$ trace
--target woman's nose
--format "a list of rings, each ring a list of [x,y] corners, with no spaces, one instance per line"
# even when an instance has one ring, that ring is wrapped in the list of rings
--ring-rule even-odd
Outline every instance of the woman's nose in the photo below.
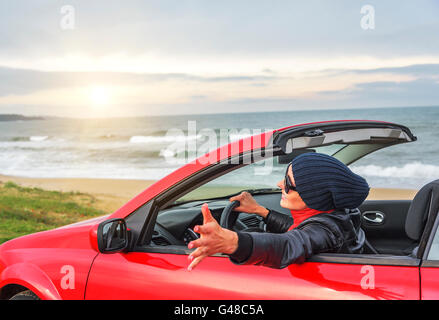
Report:
[[[284,188],[284,180],[282,180],[278,182],[277,185],[277,186],[283,190]]]

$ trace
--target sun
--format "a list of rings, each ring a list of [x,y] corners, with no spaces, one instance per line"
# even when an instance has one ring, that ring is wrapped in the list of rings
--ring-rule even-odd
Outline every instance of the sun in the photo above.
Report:
[[[107,87],[101,86],[95,86],[91,88],[90,95],[90,99],[93,105],[98,106],[104,106],[109,104],[110,102],[110,95],[111,97],[110,91]]]

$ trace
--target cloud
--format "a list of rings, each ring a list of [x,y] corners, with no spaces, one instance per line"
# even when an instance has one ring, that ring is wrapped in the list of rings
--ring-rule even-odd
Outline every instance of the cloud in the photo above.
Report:
[[[380,81],[365,83],[359,83],[348,89],[336,91],[322,91],[317,93],[314,100],[319,100],[333,107],[337,106],[342,107],[382,107],[405,106],[439,106],[439,84],[437,80],[433,79],[417,79],[417,80],[401,82],[387,81]]]
[[[435,77],[439,76],[439,64],[416,64],[414,65],[396,67],[376,68],[363,70],[357,69],[347,70],[343,70],[339,72],[339,74],[344,73],[367,74],[377,74],[388,73],[400,75],[409,75],[417,77],[431,77],[431,76]]]
[[[0,96],[11,95],[20,95],[42,90],[92,85],[98,84],[103,85],[141,85],[147,83],[155,83],[173,80],[183,82],[217,83],[228,82],[243,82],[252,85],[260,86],[262,81],[266,81],[275,80],[274,76],[243,75],[231,76],[203,76],[179,73],[166,73],[162,74],[154,73],[105,72],[47,72],[34,70],[0,67]]]
[[[323,109],[385,107],[410,106],[439,106],[439,81],[436,79],[424,78],[411,81],[400,82],[392,81],[381,81],[358,83],[346,89],[341,90],[317,91],[311,96],[305,97],[276,97],[272,96],[261,98],[247,98],[233,99],[225,102],[229,105],[238,105],[247,109],[255,108],[263,110]]]
[[[62,94],[75,95],[75,88],[100,85],[104,86],[132,88],[139,87],[137,91],[124,92],[123,98],[113,102],[113,116],[127,116],[130,111],[133,115],[156,112],[157,114],[190,113],[245,112],[271,110],[282,110],[401,106],[420,106],[439,105],[439,63],[388,68],[329,70],[320,72],[315,85],[308,83],[306,95],[293,86],[304,83],[298,75],[277,73],[247,74],[202,76],[193,74],[179,73],[163,73],[95,72],[48,72],[0,67],[0,98],[7,97],[0,104],[3,113],[9,110],[37,115],[73,115],[84,116],[88,114],[87,98],[75,102]],[[334,82],[344,78],[346,74],[350,75],[348,82],[342,89],[322,90],[321,85],[328,81]],[[16,100],[12,96],[20,97],[35,93],[35,97],[44,97],[38,93],[47,90],[55,91],[59,96],[44,95],[45,104],[32,96]],[[397,78],[392,76],[410,75],[410,80],[398,81],[385,80]],[[374,75],[371,80],[363,76]],[[125,100],[129,95],[133,100]],[[74,103],[76,110],[72,109]]]
[[[373,3],[376,14],[376,29],[367,31],[360,28],[362,2],[355,1],[295,1],[257,2],[248,0],[236,1],[207,1],[199,0],[177,1],[146,1],[134,0],[127,2],[108,0],[85,1],[73,0],[67,2],[75,8],[76,16],[75,30],[69,31],[62,30],[59,25],[62,17],[60,10],[64,4],[58,1],[42,0],[35,2],[24,0],[0,2],[0,57],[33,58],[67,55],[84,51],[88,56],[104,56],[113,53],[125,52],[131,55],[154,53],[161,56],[167,56],[184,61],[188,57],[243,57],[248,58],[271,56],[279,58],[286,55],[327,58],[333,56],[349,56],[356,55],[389,57],[413,55],[439,54],[439,25],[438,20],[439,6],[436,0],[422,0],[413,2],[390,1]]]

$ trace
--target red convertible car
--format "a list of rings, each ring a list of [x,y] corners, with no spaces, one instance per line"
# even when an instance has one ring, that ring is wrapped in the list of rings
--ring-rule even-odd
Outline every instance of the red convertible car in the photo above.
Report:
[[[192,272],[187,271],[189,250],[186,244],[199,236],[193,230],[194,226],[202,223],[201,205],[206,201],[214,217],[220,222],[222,216],[233,217],[222,224],[238,231],[266,232],[260,216],[232,211],[235,204],[228,199],[244,190],[250,192],[261,205],[289,215],[289,211],[279,206],[281,191],[277,188],[251,188],[248,181],[242,181],[242,186],[234,189],[222,187],[240,170],[246,170],[250,174],[262,168],[261,162],[271,159],[276,165],[289,163],[294,156],[306,152],[319,152],[332,155],[348,165],[374,151],[397,144],[412,142],[417,139],[407,127],[389,122],[361,120],[310,123],[282,128],[242,139],[221,147],[183,166],[149,187],[111,215],[81,222],[52,230],[24,236],[7,242],[0,246],[0,299],[7,299],[237,299],[439,299],[439,245],[438,220],[439,200],[439,180],[424,186],[413,200],[367,200],[358,208],[362,213],[362,226],[368,241],[363,254],[326,253],[315,255],[304,263],[291,265],[283,269],[248,265],[242,266],[232,264],[226,255],[218,254],[207,258]],[[274,187],[284,173],[275,171],[260,178],[271,181]]]

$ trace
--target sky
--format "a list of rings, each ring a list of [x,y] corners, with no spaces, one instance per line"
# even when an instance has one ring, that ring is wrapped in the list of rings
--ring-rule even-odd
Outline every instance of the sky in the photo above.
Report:
[[[0,4],[0,113],[77,117],[106,117],[297,110],[413,106],[439,106],[439,0],[405,1],[314,0],[304,1],[227,0],[219,1],[189,0],[126,1],[98,0],[89,1],[58,0],[2,0]]]

